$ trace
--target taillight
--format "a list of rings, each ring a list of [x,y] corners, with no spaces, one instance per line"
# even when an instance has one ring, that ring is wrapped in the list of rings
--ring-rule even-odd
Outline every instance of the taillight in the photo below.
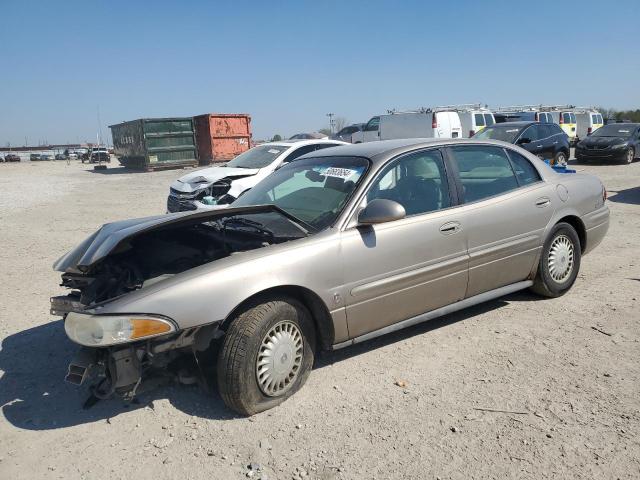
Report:
[[[540,114],[536,113],[534,115],[534,119],[537,123],[539,120],[539,115]]]
[[[592,127],[588,127],[587,131],[587,135],[591,135],[592,131]]]
[[[563,115],[561,112],[559,115],[559,124],[564,124],[564,120]]]
[[[473,137],[475,135],[475,131],[474,130],[470,130],[469,133],[469,138]]]
[[[437,121],[436,114],[435,111],[432,115],[432,128],[435,129],[437,128]]]

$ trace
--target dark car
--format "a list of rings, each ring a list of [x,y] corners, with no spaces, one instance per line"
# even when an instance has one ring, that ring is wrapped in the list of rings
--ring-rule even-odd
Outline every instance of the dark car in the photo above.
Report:
[[[499,140],[518,145],[541,158],[549,161],[550,165],[561,165],[566,164],[570,154],[570,145],[568,137],[564,131],[556,123],[542,123],[535,121],[531,122],[510,122],[497,124],[487,127],[475,135],[473,139],[488,139]]]
[[[640,123],[614,123],[605,125],[597,129],[589,136],[580,141],[576,146],[576,158],[580,161],[586,161],[591,159],[604,160],[612,160],[621,163],[629,164],[640,155]]]
[[[354,132],[362,131],[365,125],[364,123],[358,123],[347,126],[343,128],[338,132],[329,137],[334,140],[338,140],[351,143],[351,137]]]
[[[65,160],[67,157],[63,154],[56,154],[55,156],[55,160]]]
[[[89,163],[100,163],[105,162],[110,163],[110,155],[107,149],[102,148],[98,149],[94,149],[91,153],[89,159]],[[84,160],[81,162],[84,163]]]
[[[4,157],[4,161],[7,162],[20,162],[20,158],[18,155],[14,154],[8,154]]]
[[[42,156],[41,154],[37,154],[33,153],[31,154],[30,155],[30,160],[33,161],[38,161],[42,160]]]
[[[534,111],[514,111],[512,112],[494,112],[494,118],[496,123],[514,122],[521,121],[533,121],[545,123],[554,123],[551,113]]]

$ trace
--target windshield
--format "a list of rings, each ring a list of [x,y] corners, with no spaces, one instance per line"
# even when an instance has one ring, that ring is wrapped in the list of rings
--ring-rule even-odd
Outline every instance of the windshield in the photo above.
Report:
[[[593,132],[591,136],[596,137],[621,137],[625,138],[630,137],[634,129],[634,126],[625,125],[607,125],[599,128]]]
[[[257,146],[241,154],[226,164],[227,167],[257,169],[265,167],[269,165],[282,153],[291,147],[279,145],[263,145],[261,146]]]
[[[520,128],[510,127],[502,127],[495,126],[491,127],[487,127],[473,136],[474,139],[485,139],[498,140],[513,143],[515,139],[520,131]]]
[[[324,229],[335,221],[362,178],[369,165],[368,160],[358,157],[322,157],[300,160],[289,164],[270,175],[232,203],[233,207],[242,206],[272,204],[317,230]]]

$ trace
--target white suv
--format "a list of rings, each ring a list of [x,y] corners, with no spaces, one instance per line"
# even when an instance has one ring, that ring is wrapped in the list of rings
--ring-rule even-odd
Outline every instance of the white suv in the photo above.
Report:
[[[217,208],[228,205],[282,165],[312,151],[348,144],[344,142],[335,140],[290,140],[286,141],[267,143],[254,147],[227,163],[198,170],[189,173],[181,177],[172,183],[167,201],[167,213],[200,209]]]

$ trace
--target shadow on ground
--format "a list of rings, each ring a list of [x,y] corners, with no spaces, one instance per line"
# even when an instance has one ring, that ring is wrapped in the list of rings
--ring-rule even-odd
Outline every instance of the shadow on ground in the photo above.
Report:
[[[631,188],[618,191],[613,190],[608,192],[608,200],[613,202],[620,203],[624,203],[636,205],[640,205],[640,186],[636,186]]]
[[[111,175],[132,174],[136,174],[150,173],[142,170],[131,169],[123,166],[119,166],[113,167],[107,166],[107,169],[99,169],[91,168],[86,170],[87,172],[92,173],[104,175]]]
[[[5,418],[14,426],[28,430],[49,430],[106,420],[125,412],[148,406],[152,408],[154,400],[168,399],[173,406],[186,414],[202,418],[226,420],[236,418],[236,414],[226,407],[216,392],[207,392],[204,388],[180,385],[152,378],[146,381],[145,391],[137,396],[134,402],[127,403],[117,398],[99,402],[87,410],[82,407],[89,396],[88,388],[74,386],[63,381],[68,364],[77,348],[66,336],[63,324],[60,320],[19,332],[4,339],[0,351],[0,369],[4,372],[0,382],[0,407]],[[314,368],[322,368],[350,358],[452,324],[501,307],[509,302],[530,301],[534,296],[524,293],[518,293],[393,333],[347,348],[321,354]]]

